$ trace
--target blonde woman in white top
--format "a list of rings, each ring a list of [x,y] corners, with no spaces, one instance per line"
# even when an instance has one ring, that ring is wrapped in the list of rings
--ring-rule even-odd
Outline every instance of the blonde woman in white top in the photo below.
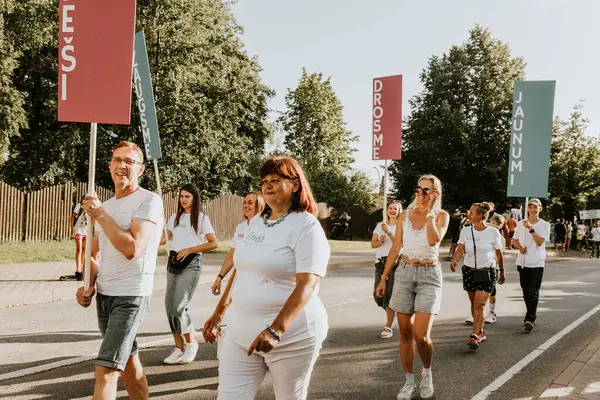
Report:
[[[263,210],[265,202],[261,192],[250,192],[245,195],[243,202],[243,209],[244,221],[237,226],[233,237],[230,250],[223,264],[221,269],[214,282],[211,289],[214,296],[221,294],[221,285],[222,281],[229,272],[234,266],[233,261],[236,243],[244,239],[246,232],[252,218]],[[235,269],[228,281],[233,282],[235,275]],[[227,299],[229,290],[223,298]]]
[[[431,367],[433,352],[433,344],[430,337],[434,317],[440,310],[442,291],[442,273],[439,258],[439,246],[448,226],[449,214],[441,209],[442,193],[442,185],[438,178],[432,175],[424,175],[418,181],[415,191],[415,198],[406,211],[400,214],[396,230],[396,237],[387,259],[386,266],[377,290],[378,295],[383,296],[386,290],[386,284],[395,260],[400,256],[400,263],[395,274],[394,286],[390,307],[397,312],[397,317],[400,328],[400,354],[406,378],[406,383],[397,395],[397,399],[413,399],[419,395],[423,399],[431,399],[434,395]],[[414,378],[414,367],[415,345],[423,364],[420,384],[418,390]]]
[[[381,307],[386,311],[386,323],[380,335],[380,339],[387,339],[393,336],[392,326],[395,316],[395,312],[389,307],[389,303],[393,288],[393,281],[396,264],[389,278],[385,293],[383,297],[377,296],[376,289],[382,276],[389,251],[395,238],[396,224],[399,214],[402,210],[400,203],[396,201],[392,201],[387,208],[387,223],[383,221],[378,223],[372,234],[371,247],[377,249],[375,267],[374,297],[376,304]]]

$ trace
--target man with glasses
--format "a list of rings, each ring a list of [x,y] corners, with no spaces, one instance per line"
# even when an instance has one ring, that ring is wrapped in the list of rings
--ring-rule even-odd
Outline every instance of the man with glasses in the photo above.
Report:
[[[109,168],[115,187],[115,196],[102,204],[95,195],[87,195],[83,202],[83,207],[88,216],[94,219],[96,232],[92,244],[92,263],[90,288],[87,293],[82,286],[77,293],[77,302],[84,307],[89,306],[95,293],[95,284],[98,292],[96,301],[99,327],[103,339],[96,361],[94,399],[116,399],[118,376],[122,376],[127,391],[131,399],[145,399],[149,397],[147,380],[137,353],[136,334],[150,302],[163,220],[163,203],[159,196],[139,186],[139,178],[144,170],[142,150],[132,142],[121,142],[114,148]]]

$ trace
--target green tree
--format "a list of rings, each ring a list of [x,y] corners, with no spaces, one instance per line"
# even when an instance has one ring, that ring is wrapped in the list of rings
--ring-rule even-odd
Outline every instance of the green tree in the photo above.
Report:
[[[551,161],[549,183],[549,207],[553,218],[559,218],[563,217],[570,219],[577,214],[578,209],[589,208],[587,202],[594,203],[600,195],[600,142],[598,138],[585,135],[588,122],[581,113],[582,107],[578,104],[574,109],[568,120],[562,120],[558,117],[554,120],[551,153]]]
[[[512,203],[506,196],[506,183],[514,81],[524,78],[524,60],[512,57],[507,45],[492,37],[490,31],[476,25],[465,43],[454,46],[441,56],[432,56],[420,77],[424,90],[410,100],[411,115],[405,121],[402,160],[393,162],[391,168],[391,176],[395,183],[395,197],[403,200],[407,205],[413,195],[413,189],[419,176],[428,173],[433,173],[441,179],[444,187],[444,206],[448,208],[464,207],[475,201],[486,200],[493,201],[500,209]]]
[[[374,197],[373,190],[373,186],[367,175],[361,172],[355,172],[348,174],[341,173],[333,169],[323,169],[315,171],[308,171],[308,178],[317,201],[326,203],[330,206],[340,210],[345,210],[351,207],[356,206],[362,208],[367,211],[373,206]]]
[[[351,155],[356,150],[351,145],[358,140],[346,127],[342,112],[343,108],[331,85],[330,78],[324,79],[322,73],[308,73],[304,68],[297,88],[289,91],[285,99],[287,110],[281,113],[278,120],[286,134],[284,143],[289,152],[309,171],[316,171],[326,168],[333,169],[339,172],[349,171],[354,160]]]
[[[258,60],[247,55],[241,41],[241,27],[236,24],[227,5],[221,0],[166,2],[138,0],[136,30],[145,32],[156,101],[158,120],[164,159],[159,162],[164,189],[175,189],[185,182],[195,182],[208,198],[233,191],[242,192],[251,186],[257,155],[262,155],[265,140],[270,136],[271,126],[267,120],[267,101],[274,93],[260,81]],[[27,39],[28,46],[19,60],[20,66],[15,74],[15,85],[25,96],[29,128],[21,130],[21,138],[11,141],[10,158],[4,169],[5,179],[16,186],[31,189],[75,179],[87,181],[87,160],[89,125],[56,122],[56,98],[58,21],[55,3],[28,0],[21,3],[11,15],[14,44],[20,35]],[[98,158],[97,181],[107,187],[112,184],[106,166],[112,147],[121,140],[131,140],[142,145],[137,108],[133,104],[131,126],[100,125],[98,131]],[[147,168],[142,184],[154,188],[153,168]],[[26,21],[37,16],[31,29],[17,21]]]

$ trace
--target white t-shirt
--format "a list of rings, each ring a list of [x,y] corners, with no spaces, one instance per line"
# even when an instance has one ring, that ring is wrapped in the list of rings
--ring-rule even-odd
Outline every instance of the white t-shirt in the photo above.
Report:
[[[527,248],[526,254],[524,255],[519,252],[517,256],[516,263],[518,266],[534,268],[543,268],[545,265],[546,254],[545,245],[538,246],[533,239],[533,237],[524,226],[523,221],[519,221],[514,238],[519,240],[520,245]],[[544,238],[546,242],[549,240],[550,230],[550,223],[541,219],[535,224],[531,224],[532,227],[538,235]]]
[[[594,226],[591,230],[592,236],[592,241],[600,241],[600,227],[598,227]]]
[[[228,328],[227,333],[240,346],[248,348],[260,332],[276,318],[296,286],[296,273],[310,273],[325,277],[330,255],[330,247],[324,232],[318,220],[312,214],[292,212],[283,222],[272,227],[265,226],[262,217],[258,215],[252,219],[243,240],[237,241],[234,256],[234,264],[237,270],[236,281],[232,291],[232,304],[228,312]],[[328,328],[326,309],[318,296],[318,285],[312,296],[284,333],[278,346],[288,345],[316,336],[326,336]]]
[[[109,296],[147,296],[152,294],[154,274],[156,266],[157,253],[162,233],[163,213],[163,201],[158,195],[140,187],[138,190],[121,199],[112,198],[103,203],[103,208],[123,230],[129,230],[133,219],[137,218],[154,222],[157,226],[145,249],[141,249],[135,258],[129,260],[119,251],[113,245],[103,231],[99,223],[94,224],[98,233],[101,256],[97,281],[98,293]]]
[[[86,235],[87,229],[87,214],[83,211],[79,216],[79,213],[81,209],[81,204],[77,203],[74,208],[73,213],[74,213],[76,218],[77,218],[74,224],[74,234],[85,235]]]
[[[483,231],[479,231],[469,226],[462,229],[460,233],[458,244],[464,245],[465,249],[464,264],[469,267],[481,269],[490,267],[495,268],[496,260],[495,250],[503,250],[502,238],[498,229],[488,226]],[[475,265],[475,253],[473,239],[473,233],[475,241],[477,260]]]
[[[195,231],[191,223],[190,214],[182,214],[178,225],[174,227],[176,214],[173,214],[169,219],[167,225],[167,229],[172,232],[173,236],[171,250],[177,252],[181,250],[201,245],[207,242],[206,235],[210,234],[215,232],[208,217],[204,213],[200,212],[198,218],[198,232]]]
[[[382,226],[383,222],[379,222],[373,232],[373,234],[377,234],[378,237],[385,234],[385,240],[380,247],[377,248],[376,257],[376,261],[383,257],[387,257],[392,246],[392,239],[383,231]],[[391,233],[391,234],[395,235],[396,229],[396,225],[388,225],[388,229]]]
[[[236,248],[236,243],[243,240],[245,236],[247,230],[249,226],[249,221],[246,220],[242,222],[236,227],[234,235],[231,244],[231,248]]]
[[[583,240],[584,237],[587,229],[586,230],[586,226],[583,224],[581,224],[577,226],[577,240]]]

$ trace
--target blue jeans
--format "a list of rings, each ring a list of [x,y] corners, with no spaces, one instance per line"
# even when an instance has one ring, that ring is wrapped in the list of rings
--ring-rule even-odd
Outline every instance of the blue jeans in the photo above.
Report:
[[[188,306],[191,301],[202,272],[202,255],[198,254],[184,269],[176,274],[167,271],[167,287],[165,297],[165,306],[170,327],[172,333],[185,334],[192,333],[194,329],[188,310]]]

